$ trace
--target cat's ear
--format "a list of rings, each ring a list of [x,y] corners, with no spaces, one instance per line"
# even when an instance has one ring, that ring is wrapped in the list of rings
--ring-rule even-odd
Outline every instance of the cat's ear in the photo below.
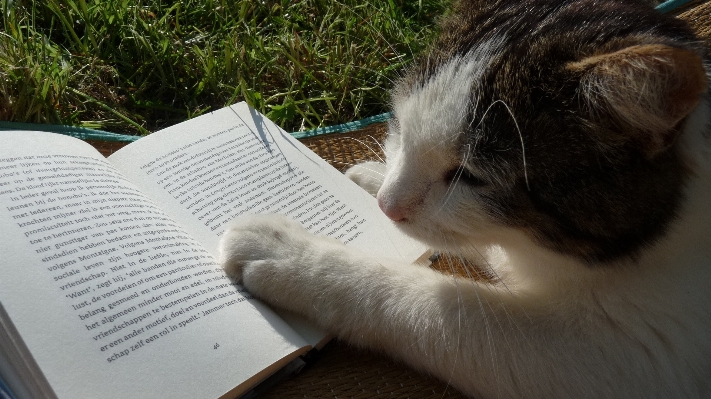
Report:
[[[646,153],[651,157],[670,147],[675,140],[679,130],[675,128],[697,105],[708,88],[706,74],[701,57],[692,51],[664,45],[636,45],[611,53],[592,56],[567,65],[568,69],[579,74],[581,92],[591,106],[594,113],[601,117],[611,116],[629,128],[643,146]]]

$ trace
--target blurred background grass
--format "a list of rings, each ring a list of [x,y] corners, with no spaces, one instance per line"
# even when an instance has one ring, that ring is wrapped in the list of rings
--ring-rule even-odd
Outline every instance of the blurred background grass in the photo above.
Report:
[[[346,122],[387,111],[388,91],[399,70],[427,45],[435,32],[435,22],[449,0],[373,0],[366,2],[355,0],[136,0],[0,0],[2,7],[2,29],[0,33],[0,120],[73,125],[129,134],[148,133],[244,99],[290,132]]]

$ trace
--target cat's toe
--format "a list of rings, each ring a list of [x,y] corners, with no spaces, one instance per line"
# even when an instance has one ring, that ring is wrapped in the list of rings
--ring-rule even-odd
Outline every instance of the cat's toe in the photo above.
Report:
[[[297,237],[310,234],[296,222],[284,216],[272,214],[274,215],[252,215],[236,218],[226,229],[220,243],[220,262],[228,275],[238,281],[242,280],[244,269],[257,264],[273,263],[287,260],[300,250],[300,241]]]
[[[246,260],[243,236],[243,230],[239,223],[233,222],[224,232],[219,245],[219,257],[218,261],[225,271],[228,276],[239,282],[242,280],[242,269]]]

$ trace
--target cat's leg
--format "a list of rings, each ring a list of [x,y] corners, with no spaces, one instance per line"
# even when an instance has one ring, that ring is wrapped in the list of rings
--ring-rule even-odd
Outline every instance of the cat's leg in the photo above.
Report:
[[[251,293],[272,305],[300,313],[341,338],[357,345],[377,349],[436,376],[467,393],[484,398],[493,397],[599,398],[628,397],[642,386],[628,380],[621,386],[614,380],[633,369],[641,375],[652,375],[644,362],[637,364],[636,357],[622,351],[611,354],[601,353],[608,349],[617,350],[616,346],[599,344],[611,339],[603,323],[592,322],[593,328],[580,325],[571,314],[575,301],[561,303],[510,291],[504,287],[498,287],[443,275],[430,269],[371,257],[330,238],[312,235],[295,222],[277,214],[239,218],[226,232],[221,245],[221,260],[228,273],[240,280]],[[591,320],[602,316],[587,310],[585,318]],[[618,364],[604,360],[608,357],[624,361]]]
[[[458,380],[469,377],[460,373],[471,370],[471,360],[475,358],[469,349],[468,336],[477,334],[468,330],[473,320],[470,315],[461,313],[456,284],[452,280],[425,268],[376,259],[350,248],[331,238],[311,235],[295,222],[278,215],[263,215],[236,219],[226,231],[221,243],[221,262],[228,274],[240,281],[254,295],[272,305],[300,313],[341,338],[361,346],[382,350],[417,367],[447,380]],[[467,302],[473,299],[467,295]]]
[[[363,162],[365,163],[358,164],[351,167],[345,172],[346,177],[353,181],[372,195],[375,197],[383,182],[385,173],[385,164],[378,162]]]

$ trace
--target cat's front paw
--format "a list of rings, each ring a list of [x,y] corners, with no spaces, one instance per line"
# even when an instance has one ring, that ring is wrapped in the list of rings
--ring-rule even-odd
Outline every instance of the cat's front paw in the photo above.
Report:
[[[229,276],[242,283],[245,273],[251,273],[253,268],[270,269],[277,269],[281,266],[295,262],[305,250],[311,239],[315,238],[298,223],[284,216],[275,214],[267,215],[251,215],[237,218],[226,228],[220,243],[220,262]]]
[[[353,181],[372,195],[376,196],[378,191],[383,183],[386,170],[385,164],[378,162],[363,162],[365,163],[358,164],[351,167],[345,172],[346,177]]]

